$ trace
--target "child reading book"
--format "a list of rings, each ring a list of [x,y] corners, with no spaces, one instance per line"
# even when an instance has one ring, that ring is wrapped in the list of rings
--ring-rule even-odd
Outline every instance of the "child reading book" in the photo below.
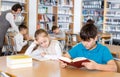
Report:
[[[106,46],[104,46],[101,44],[95,41],[97,41],[97,29],[95,25],[93,24],[86,24],[86,25],[82,27],[80,34],[81,39],[81,43],[80,43],[75,46],[65,54],[63,55],[66,57],[74,59],[75,58],[80,57],[84,57],[90,60],[90,62],[83,62],[82,65],[86,68],[92,70],[96,70],[111,71],[117,71],[117,67],[109,50]],[[61,62],[61,66],[64,67],[68,65],[62,61],[59,62]]]
[[[41,29],[38,29],[35,33],[35,38],[34,42],[30,45],[28,49],[26,50],[25,55],[29,55],[33,57],[37,56],[35,57],[39,56],[43,58],[52,59],[58,59],[62,54],[62,50],[60,46],[60,43],[56,40],[51,40],[48,34],[45,30]],[[37,45],[37,49],[34,50],[34,49]]]
[[[26,35],[28,30],[28,29],[24,24],[20,24],[22,25],[19,25],[19,33],[18,34],[14,36],[15,47],[15,51],[20,52],[22,48],[26,45],[27,45],[27,41],[29,40],[29,36],[28,39],[24,40],[24,35]]]

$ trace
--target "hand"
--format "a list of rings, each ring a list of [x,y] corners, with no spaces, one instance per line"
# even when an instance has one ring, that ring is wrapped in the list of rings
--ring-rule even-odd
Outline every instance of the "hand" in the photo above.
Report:
[[[39,45],[39,42],[35,40],[34,39],[34,43],[37,45]]]
[[[64,68],[68,65],[67,64],[59,60],[60,65],[63,69]]]
[[[45,51],[44,53],[43,51],[40,55],[43,57],[46,55]]]
[[[88,69],[92,69],[90,70],[96,69],[96,68],[98,64],[94,61],[90,60],[90,62],[85,62],[81,64],[83,65]]]

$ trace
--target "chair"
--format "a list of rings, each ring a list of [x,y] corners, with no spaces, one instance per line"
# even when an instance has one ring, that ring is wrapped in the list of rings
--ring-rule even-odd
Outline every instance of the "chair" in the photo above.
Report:
[[[115,60],[117,67],[117,72],[119,72],[120,74],[120,60]]]
[[[70,33],[66,33],[66,37],[65,42],[66,50],[70,50],[68,49],[72,47],[81,41],[80,36],[78,34]]]
[[[17,54],[17,52],[15,46],[15,42],[13,36],[10,35],[12,34],[7,33],[5,37],[5,41],[4,46],[6,50],[4,56],[11,54],[11,55],[16,54]]]

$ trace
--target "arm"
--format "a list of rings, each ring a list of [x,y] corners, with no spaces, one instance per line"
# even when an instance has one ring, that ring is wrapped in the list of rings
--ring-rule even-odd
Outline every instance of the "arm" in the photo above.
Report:
[[[27,43],[27,41],[24,41],[23,43],[23,37],[21,35],[17,34],[14,38],[16,46],[17,51],[21,51],[22,47],[26,45]]]
[[[28,48],[25,53],[25,55],[30,55],[31,54],[33,50],[36,45],[34,42],[28,47]]]
[[[88,69],[92,69],[104,71],[112,71],[110,72],[115,71],[117,71],[117,67],[114,61],[115,60],[111,60],[106,63],[108,64],[98,64],[95,62],[94,61],[83,63],[81,64],[83,65]]]
[[[13,29],[17,32],[19,32],[18,28],[15,23],[14,21],[14,17],[12,13],[7,13],[6,18],[6,19],[11,25]]]
[[[114,60],[112,54],[111,56],[110,50],[106,47],[101,48],[102,50],[101,49],[102,57],[101,55],[102,61],[104,63],[99,64],[93,61],[85,63],[83,63],[84,66],[89,69],[92,69],[106,71],[117,71],[117,67]]]

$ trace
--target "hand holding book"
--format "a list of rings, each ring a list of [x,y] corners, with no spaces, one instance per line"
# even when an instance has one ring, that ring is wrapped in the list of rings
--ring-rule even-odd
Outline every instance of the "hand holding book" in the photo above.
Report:
[[[82,57],[78,57],[74,59],[70,59],[65,57],[60,57],[59,60],[67,64],[68,65],[73,66],[78,68],[85,67],[81,64],[85,62],[89,62],[91,61],[86,58]]]

